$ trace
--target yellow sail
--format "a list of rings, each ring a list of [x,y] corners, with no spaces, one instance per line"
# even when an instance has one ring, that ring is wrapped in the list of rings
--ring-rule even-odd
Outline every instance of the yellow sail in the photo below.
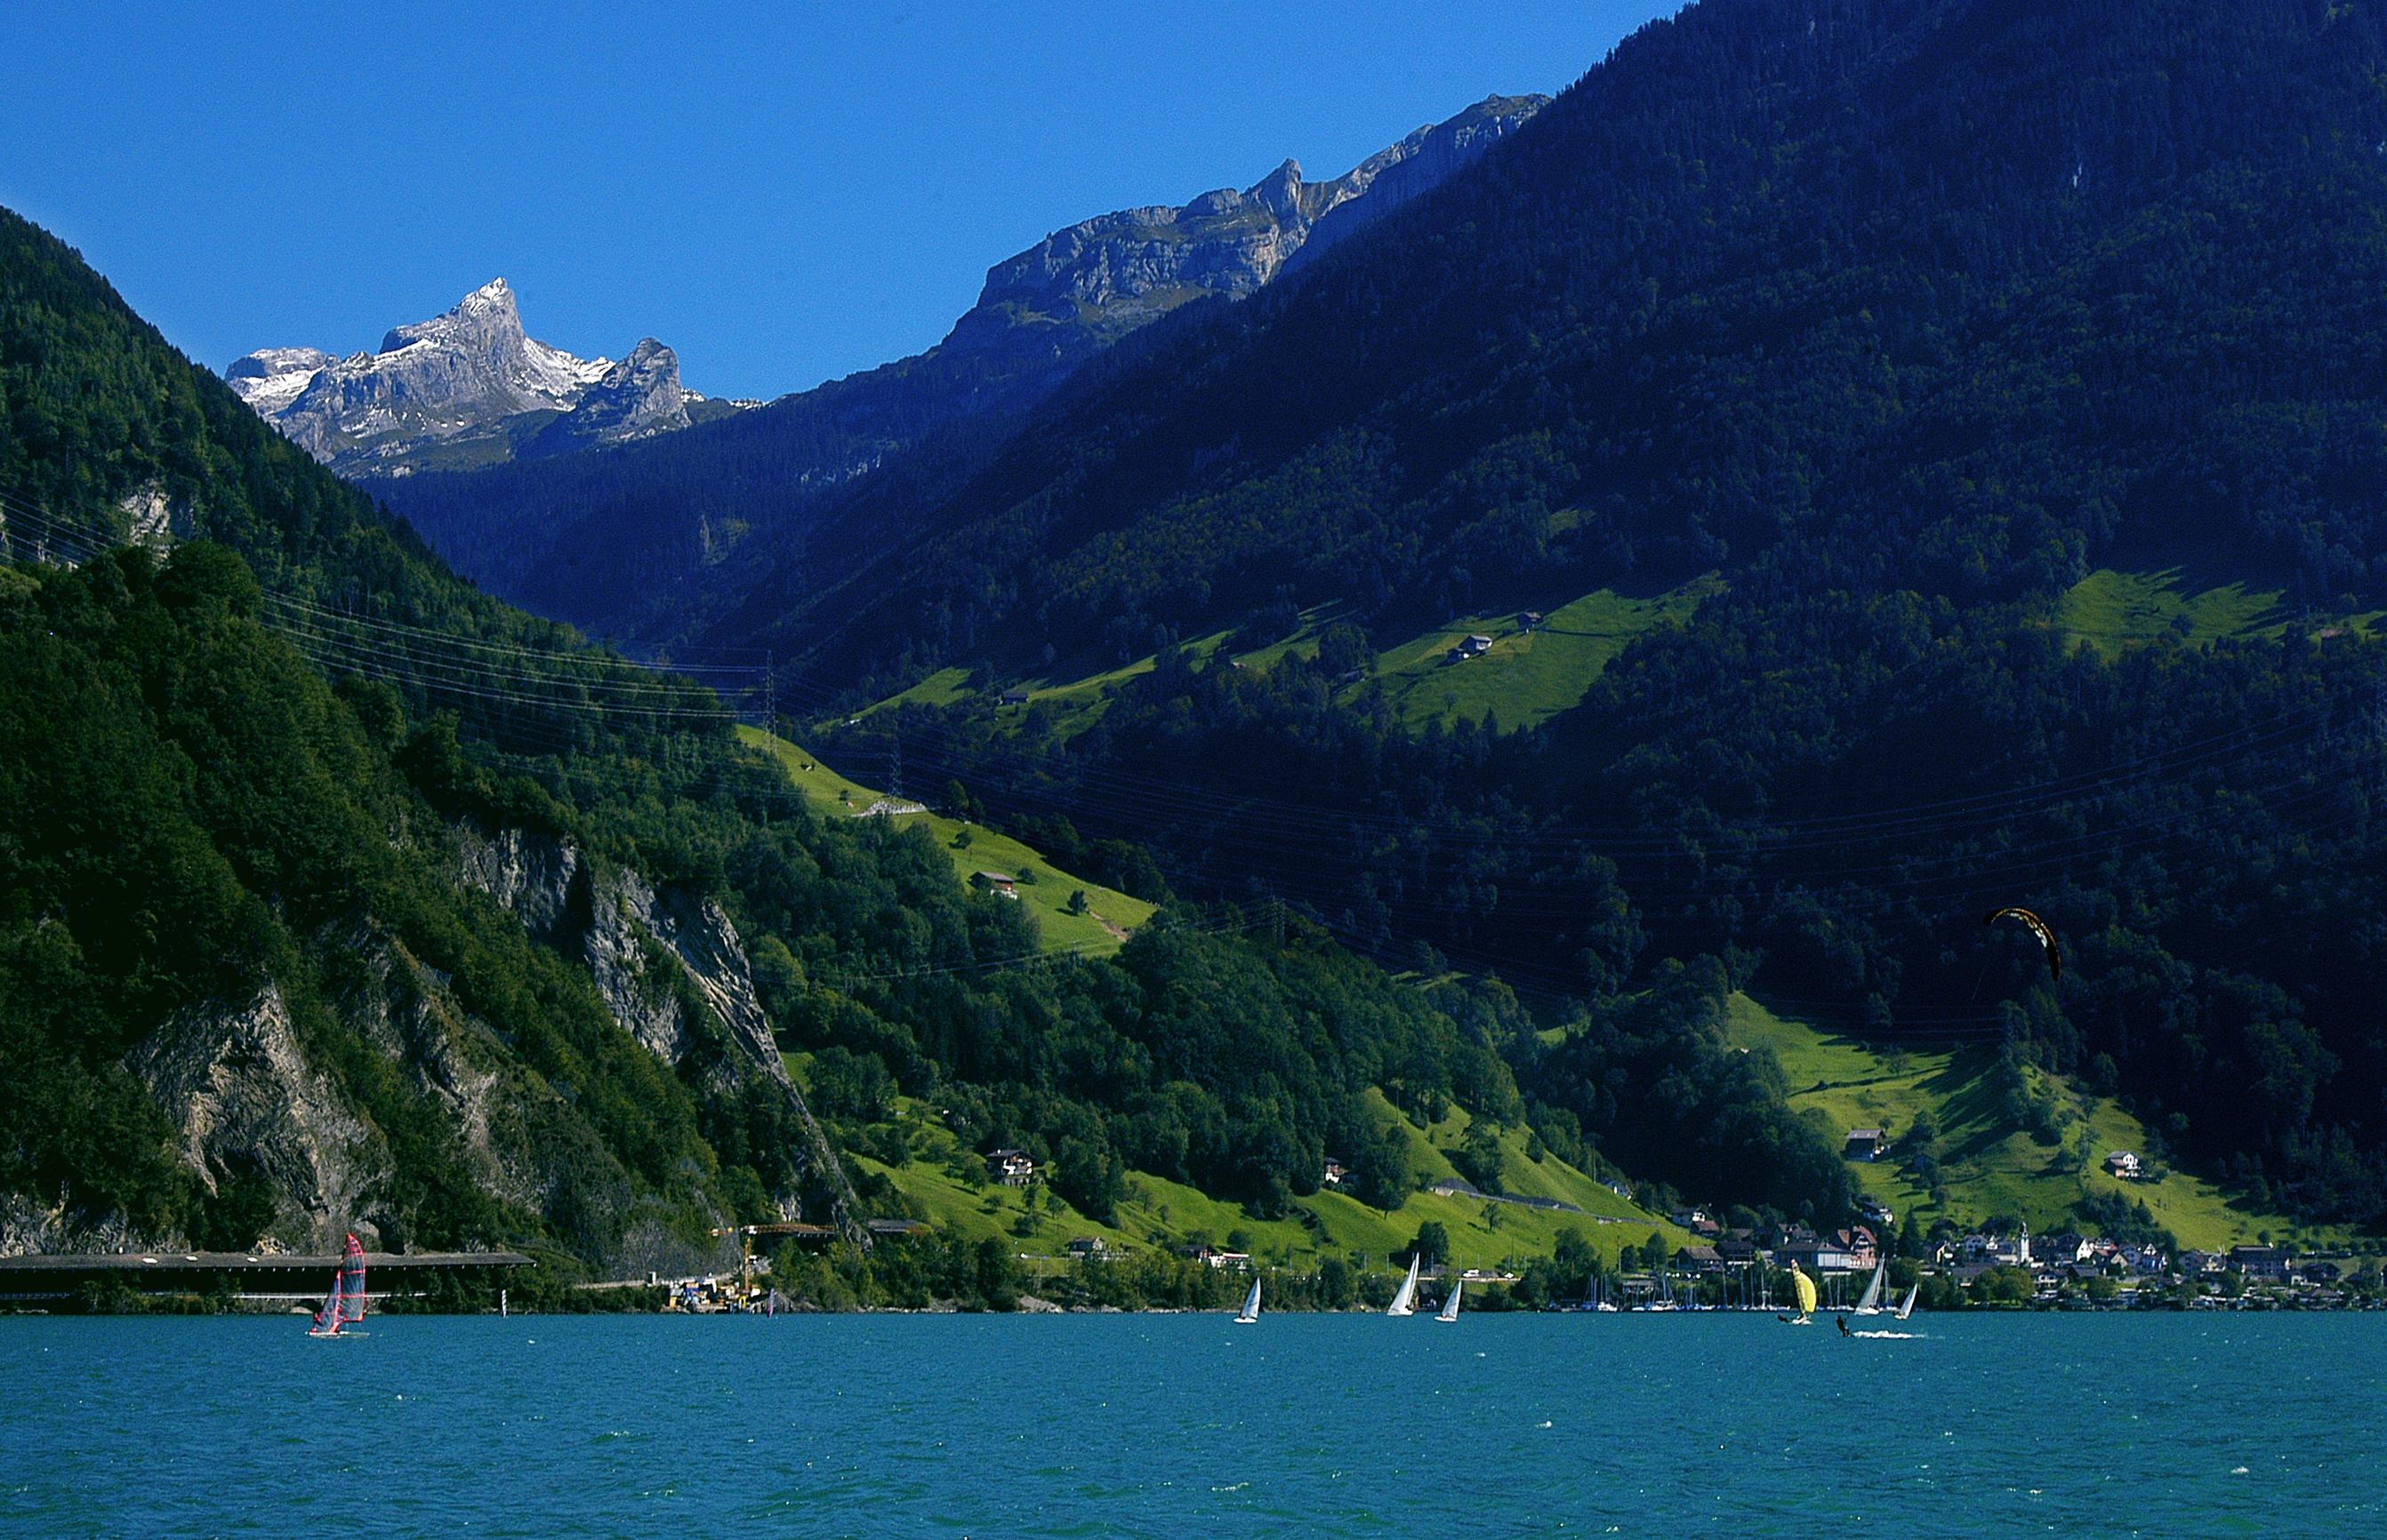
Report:
[[[1814,1281],[1802,1271],[1793,1271],[1792,1276],[1798,1305],[1798,1313],[1802,1317],[1812,1315],[1817,1305],[1817,1292]]]

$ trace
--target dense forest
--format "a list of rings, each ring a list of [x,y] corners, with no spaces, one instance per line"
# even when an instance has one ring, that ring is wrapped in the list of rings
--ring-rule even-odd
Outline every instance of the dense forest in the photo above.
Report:
[[[1046,643],[1137,656],[1162,636],[1266,608],[1278,597],[1353,601],[1370,616],[1493,610],[1608,582],[1660,585],[1720,565],[1798,588],[1914,589],[1967,604],[2043,591],[2097,554],[2153,549],[2276,574],[2320,607],[2376,578],[2360,404],[2375,377],[2380,238],[2367,218],[2381,187],[2378,19],[2323,4],[2141,0],[2128,6],[1718,3],[1647,28],[1496,153],[1294,283],[1175,320],[1137,355],[1097,362],[966,484],[872,477],[762,585],[725,568],[742,608],[703,622],[715,638],[780,637],[839,681],[957,657],[1030,664]]]
[[[1024,907],[966,888],[927,831],[808,805],[700,681],[632,665],[475,593],[170,349],[66,248],[12,216],[0,221],[0,515],[13,562],[0,580],[0,1193],[84,1232],[245,1246],[305,1209],[399,1245],[529,1245],[568,1269],[707,1249],[711,1226],[840,1204],[808,1142],[815,1114],[836,1149],[903,1163],[899,1095],[933,1105],[966,1149],[1023,1146],[1080,1212],[1108,1215],[1130,1170],[1177,1180],[1271,1217],[1316,1188],[1330,1151],[1379,1205],[1395,1206],[1415,1187],[1406,1138],[1372,1110],[1371,1091],[1424,1121],[1460,1106],[1492,1125],[1532,1126],[1588,1161],[1607,1126],[1522,1092],[1511,1059],[1533,1025],[1497,984],[1405,985],[1284,908],[1173,902],[1146,850],[1118,839],[1067,847],[1164,903],[1114,958],[1044,954]],[[808,1100],[731,1064],[721,1015],[654,932],[641,938],[631,1005],[680,1022],[691,1044],[675,1059],[635,1032],[587,948],[539,938],[485,873],[493,851],[537,847],[720,909],[741,943],[774,1046],[809,1062]],[[278,1073],[362,1171],[356,1192],[320,1193],[262,1145],[195,1158],[171,1122],[154,1069],[195,1031],[242,1030],[271,1059],[284,1021],[296,1058]],[[1726,1185],[1809,1215],[1839,1213],[1847,1189],[1756,1191],[1771,1176],[1741,1170]],[[898,1216],[903,1193],[865,1177],[849,1205]],[[1775,1103],[1755,1110],[1813,1143]]]
[[[745,941],[759,1000],[837,1148],[901,1165],[903,1096],[939,1108],[970,1148],[1028,1147],[1083,1213],[1104,1216],[1140,1170],[1280,1215],[1334,1155],[1389,1203],[1414,1175],[1367,1092],[1424,1122],[1447,1105],[1707,1199],[1825,1220],[1846,1212],[1849,1176],[1766,1058],[1725,1044],[1724,999],[1739,987],[1876,1035],[1965,1034],[2122,1097],[2161,1146],[2268,1205],[2365,1225],[2387,1218],[2387,1043],[2365,989],[2381,971],[2387,668],[2366,616],[2387,586],[2378,522],[2387,120],[2381,22],[2345,6],[1711,1],[1644,31],[1470,171],[1247,302],[1193,305],[1082,369],[1019,425],[1000,416],[785,505],[771,529],[725,546],[714,595],[648,638],[683,650],[763,647],[802,665],[778,689],[861,764],[900,759],[994,822],[1164,907],[1112,960],[1044,956],[1020,906],[967,891],[925,835],[812,809],[735,737],[720,694],[751,675],[640,669],[457,583],[408,532],[279,440],[39,231],[0,217],[0,506],[13,559],[92,555],[157,512],[172,549],[11,577],[6,795],[5,954],[24,1128],[0,1185],[44,1193],[112,1127],[86,1205],[222,1234],[256,1221],[236,1172],[202,1192],[169,1159],[121,1066],[164,1014],[238,990],[192,953],[139,945],[138,915],[174,913],[181,848],[216,888],[195,912],[250,978],[271,976],[376,1129],[410,1114],[373,1101],[328,945],[358,906],[460,990],[524,1086],[557,1086],[595,1199],[477,1206],[439,1167],[385,1206],[407,1234],[548,1240],[594,1262],[641,1211],[683,1227],[802,1202],[803,1138],[784,1106],[633,1054],[565,960],[512,933],[440,951],[476,899],[452,880],[448,841],[527,827],[721,906]],[[1379,651],[1449,618],[1554,605],[1602,587],[1646,594],[1719,574],[1687,622],[1639,636],[1548,721],[1412,724],[1370,675]],[[2164,566],[2282,592],[2277,623],[2226,639],[2080,646],[2058,622],[2065,593],[2096,568]],[[998,688],[1150,657],[1088,717],[999,709]],[[955,704],[853,711],[948,666],[974,676]],[[670,476],[606,516],[691,538]],[[2067,967],[1979,916],[2019,901],[2055,925]],[[148,846],[81,818],[77,776],[98,776]],[[1224,630],[1241,650],[1298,640],[1251,667],[1187,643]],[[865,1180],[862,1205],[899,1213],[902,1195]],[[242,686],[190,698],[181,670]]]
[[[257,625],[259,589],[226,547],[193,542],[161,566],[135,549],[66,572],[22,568],[8,574],[0,767],[13,834],[5,854],[6,965],[0,972],[0,1058],[12,1147],[0,1181],[133,1221],[247,1244],[224,1195],[168,1158],[162,1118],[120,1062],[160,1021],[274,984],[290,1003],[301,1041],[393,1147],[398,1183],[373,1202],[382,1231],[446,1246],[539,1234],[541,1215],[501,1212],[458,1169],[452,1128],[394,1080],[357,1001],[362,930],[434,971],[520,1075],[573,1095],[527,1094],[529,1147],[576,1140],[586,1150],[553,1174],[544,1218],[582,1216],[597,1228],[562,1237],[593,1258],[616,1241],[590,1188],[625,1185],[759,1219],[795,1182],[796,1137],[764,1099],[713,1096],[685,1065],[677,1078],[611,1021],[588,979],[456,884],[444,851],[450,823],[564,830],[597,849],[667,849],[731,905],[786,1046],[817,1054],[814,1101],[841,1134],[864,1142],[899,1092],[939,1098],[971,1143],[1031,1147],[1081,1211],[1106,1216],[1130,1165],[1278,1213],[1294,1192],[1313,1192],[1329,1147],[1394,1201],[1410,1189],[1404,1149],[1358,1104],[1370,1085],[1519,1118],[1518,1092],[1490,1043],[1320,936],[1292,926],[1277,940],[1192,916],[1155,922],[1112,962],[1060,959],[1028,966],[1037,940],[1020,906],[963,890],[942,851],[924,832],[792,809],[762,760],[715,754],[711,794],[632,801],[619,785],[562,803],[528,778],[494,776],[462,753],[448,716],[410,722],[392,687],[352,672],[330,688],[287,643]],[[583,785],[609,767],[581,760]]]
[[[894,475],[871,480],[707,631],[802,654],[822,715],[961,664],[980,693],[941,710],[878,711],[842,733],[844,751],[950,774],[1010,821],[1149,841],[1185,892],[1281,897],[1385,961],[1493,972],[1556,1004],[1645,991],[1670,959],[1715,957],[1734,980],[1871,1031],[2008,1036],[2026,1055],[2121,1092],[2170,1150],[2306,1214],[2374,1223],[2387,1214],[2387,1054],[2366,988],[2379,975],[2382,664],[2368,617],[2387,591],[2379,465],[2387,124],[2381,19],[2364,8],[2316,4],[1709,4],[1643,30],[1498,152],[1294,284],[1180,320],[1141,357],[1092,367],[955,489]],[[1546,608],[1604,586],[1651,594],[1712,571],[1722,581],[1689,622],[1635,640],[1572,709],[1526,732],[1489,720],[1416,730],[1363,675],[1381,649],[1457,617]],[[2117,651],[2068,637],[2061,602],[2091,571],[2170,569],[2280,595],[2271,624],[2215,643],[2181,634]],[[1090,674],[1158,650],[1091,726],[999,713],[990,696],[1008,680]],[[2058,983],[1982,913],[2026,902],[2054,921],[2074,963]],[[1288,660],[1241,670],[1182,645],[1222,629],[1243,649],[1291,636],[1322,605],[1334,620]],[[829,553],[843,518],[903,549],[849,573]]]

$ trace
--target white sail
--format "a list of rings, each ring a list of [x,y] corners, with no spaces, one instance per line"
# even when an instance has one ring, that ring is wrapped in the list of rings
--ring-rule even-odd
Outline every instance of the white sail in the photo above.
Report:
[[[1876,1272],[1869,1281],[1854,1311],[1856,1315],[1868,1316],[1880,1313],[1880,1300],[1887,1269],[1886,1257],[1877,1266]]]
[[[1446,1298],[1435,1319],[1444,1322],[1455,1321],[1458,1318],[1461,1303],[1462,1284],[1461,1280],[1454,1279]]]
[[[1253,1323],[1258,1319],[1260,1307],[1261,1280],[1256,1275],[1241,1309],[1235,1319],[1237,1323]]]
[[[1915,1304],[1919,1290],[1919,1282],[1911,1286],[1909,1292],[1896,1310],[1896,1318],[1901,1321],[1908,1319]]]
[[[1407,1317],[1413,1314],[1412,1302],[1420,1277],[1421,1256],[1414,1254],[1408,1273],[1387,1312],[1389,1317]]]

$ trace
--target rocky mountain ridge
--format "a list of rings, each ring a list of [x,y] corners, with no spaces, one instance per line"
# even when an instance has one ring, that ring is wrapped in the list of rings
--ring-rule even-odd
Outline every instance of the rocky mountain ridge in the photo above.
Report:
[[[1530,95],[1488,97],[1442,123],[1421,126],[1339,177],[1306,182],[1299,161],[1289,158],[1250,188],[1209,191],[1180,207],[1156,206],[1114,211],[1068,226],[990,269],[976,305],[958,321],[940,350],[1044,352],[1072,362],[1196,298],[1247,297],[1285,271],[1323,224],[1334,240],[1416,196],[1531,118],[1549,98]]]
[[[315,458],[345,474],[388,477],[626,442],[686,427],[702,409],[729,410],[683,387],[674,350],[645,337],[624,360],[583,360],[526,335],[513,289],[500,276],[436,317],[390,330],[376,349],[340,359],[312,347],[270,347],[246,355],[225,370],[225,378],[242,398]]]
[[[598,457],[554,454],[524,463],[391,481],[379,492],[451,563],[490,591],[537,612],[620,636],[670,626],[721,598],[719,590],[769,581],[766,568],[729,575],[724,564],[802,540],[815,508],[932,436],[987,438],[1122,339],[1196,300],[1245,298],[1282,275],[1318,241],[1334,242],[1425,193],[1534,117],[1547,97],[1492,95],[1440,123],[1420,128],[1337,178],[1310,183],[1292,159],[1244,190],[1217,189],[1183,204],[1116,210],[1067,227],[990,268],[977,301],[928,351],[785,398],[728,421]],[[541,432],[543,445],[591,418],[592,401]]]

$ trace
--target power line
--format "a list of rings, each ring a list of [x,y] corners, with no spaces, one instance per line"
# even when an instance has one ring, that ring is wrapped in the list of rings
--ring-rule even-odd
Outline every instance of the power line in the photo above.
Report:
[[[1664,905],[1762,897],[1787,885],[1860,886],[1888,901],[1952,894],[1995,883],[2014,888],[2182,838],[2181,823],[2203,814],[2212,795],[2252,797],[2284,815],[2335,789],[2292,767],[2261,785],[2195,789],[2196,780],[2289,755],[2326,734],[2326,719],[2292,711],[2118,762],[2014,787],[1874,810],[1674,832],[1540,821],[1513,833],[1499,827],[1497,812],[1440,822],[1189,789],[1109,765],[1078,768],[1079,777],[1042,793],[1048,807],[1118,821],[1192,819],[1197,827],[1245,836],[1233,843],[1277,887],[1325,913],[1345,908],[1436,930],[1536,919],[1569,925],[1583,920],[1579,897],[1507,881],[1487,911],[1408,893],[1433,866],[1484,844],[1529,854],[1590,850],[1627,865],[1682,860],[1686,838],[1722,840],[1721,859],[1749,869],[1712,879],[1627,881],[1629,902],[1653,923],[1664,923]],[[559,725],[573,716],[718,724],[728,718],[713,692],[677,669],[590,650],[561,653],[457,637],[439,629],[325,608],[291,593],[268,590],[269,624],[318,667],[353,672],[493,705],[532,708],[539,716],[505,725],[509,736],[568,752],[579,741]],[[2167,784],[2176,801],[2121,825],[2101,825],[2038,839],[2011,840],[2011,831],[2028,818]],[[1408,869],[1383,876],[1388,890],[1370,894],[1316,870],[1319,859],[1355,858],[1354,842],[1391,838],[1409,844]],[[120,542],[113,533],[61,521],[0,493],[0,539],[12,521],[83,561]],[[953,762],[912,738],[912,762],[967,778],[1002,776],[1012,798],[1034,802],[1044,766],[1022,761]],[[1806,853],[1927,839],[1945,841],[1942,852],[1771,872],[1759,869]],[[760,805],[812,800],[799,788],[739,786],[735,793]],[[768,652],[759,668],[768,726],[777,724],[778,679]],[[890,770],[900,789],[906,735],[890,726]],[[568,667],[626,669],[622,677],[573,675]],[[1539,966],[1511,955],[1495,965],[1509,973]],[[751,675],[752,666],[715,665],[714,674]],[[2002,840],[2002,849],[1958,848],[1983,838]],[[2321,833],[2358,817],[2351,814],[2305,832]],[[556,666],[552,674],[522,666],[530,658]]]

